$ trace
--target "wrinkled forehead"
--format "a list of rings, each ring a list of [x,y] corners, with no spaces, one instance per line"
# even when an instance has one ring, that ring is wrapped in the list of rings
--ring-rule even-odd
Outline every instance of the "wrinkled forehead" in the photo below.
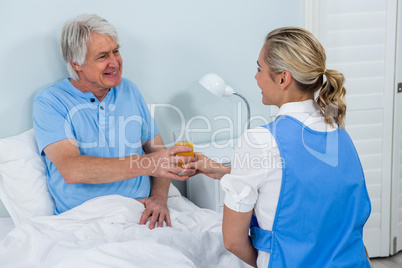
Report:
[[[92,32],[88,40],[87,45],[87,53],[90,54],[96,54],[109,52],[119,48],[119,44],[118,44],[113,36],[104,34],[100,34],[95,32]]]

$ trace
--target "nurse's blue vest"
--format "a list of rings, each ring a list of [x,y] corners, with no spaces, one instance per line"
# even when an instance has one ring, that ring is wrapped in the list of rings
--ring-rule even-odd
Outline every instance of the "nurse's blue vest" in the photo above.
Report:
[[[254,216],[251,224],[250,233],[254,247],[259,250],[270,252],[270,259],[268,267],[276,268],[281,267],[322,268],[329,267],[333,268],[338,267],[347,268],[370,267],[365,251],[362,237],[363,233],[363,227],[370,214],[371,206],[365,183],[363,171],[358,155],[350,137],[344,129],[340,129],[330,132],[319,132],[311,129],[292,117],[288,116],[281,116],[271,123],[265,126],[273,135],[278,145],[282,161],[282,184],[272,231],[260,229]]]

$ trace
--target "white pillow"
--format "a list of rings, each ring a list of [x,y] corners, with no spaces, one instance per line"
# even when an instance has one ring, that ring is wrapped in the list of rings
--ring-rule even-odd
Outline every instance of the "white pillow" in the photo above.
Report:
[[[27,219],[34,216],[54,215],[54,202],[48,190],[46,182],[46,166],[44,158],[39,154],[33,128],[18,135],[2,139],[0,139],[0,198],[7,210],[16,225],[20,224]]]

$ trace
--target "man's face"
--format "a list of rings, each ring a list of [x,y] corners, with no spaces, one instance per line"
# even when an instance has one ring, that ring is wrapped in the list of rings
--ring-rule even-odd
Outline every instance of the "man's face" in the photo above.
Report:
[[[85,92],[92,92],[111,88],[120,84],[122,75],[122,59],[119,50],[119,46],[113,39],[113,38],[107,35],[103,35],[96,33],[91,33],[91,37],[87,45],[86,63],[81,66],[75,66],[79,77],[78,84],[80,88],[79,89]]]

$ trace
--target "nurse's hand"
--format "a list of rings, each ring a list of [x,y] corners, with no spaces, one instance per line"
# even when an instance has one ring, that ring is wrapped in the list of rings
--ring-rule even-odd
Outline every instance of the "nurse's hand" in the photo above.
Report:
[[[197,170],[196,174],[203,174],[214,179],[219,180],[225,175],[230,173],[231,169],[231,168],[223,165],[209,158],[203,154],[201,153],[195,153],[195,155],[196,161],[185,164],[183,164],[183,168],[190,169],[195,169]]]

